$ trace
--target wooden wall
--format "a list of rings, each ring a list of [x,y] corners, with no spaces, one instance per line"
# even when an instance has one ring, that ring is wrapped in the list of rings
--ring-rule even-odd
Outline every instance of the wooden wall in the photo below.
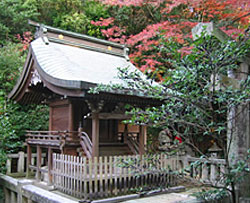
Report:
[[[70,117],[69,119],[70,109],[70,105],[68,100],[61,100],[50,103],[50,113],[49,130],[52,131],[60,131],[69,130],[70,124],[69,126]]]

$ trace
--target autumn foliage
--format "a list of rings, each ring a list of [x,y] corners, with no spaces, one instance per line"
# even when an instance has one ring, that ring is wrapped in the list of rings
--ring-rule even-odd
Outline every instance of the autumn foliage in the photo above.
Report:
[[[175,0],[176,1],[160,0],[99,0],[108,5],[112,17],[105,19],[102,18],[97,21],[90,22],[96,26],[100,26],[102,34],[109,40],[120,43],[126,43],[131,49],[130,59],[139,67],[141,71],[146,71],[150,73],[155,73],[157,78],[162,80],[161,69],[169,67],[169,63],[160,59],[167,57],[154,48],[160,46],[161,40],[172,39],[179,43],[181,54],[188,54],[190,49],[191,37],[191,29],[199,22],[216,22],[218,26],[228,34],[234,36],[246,29],[250,22],[249,14],[250,8],[248,0]]]

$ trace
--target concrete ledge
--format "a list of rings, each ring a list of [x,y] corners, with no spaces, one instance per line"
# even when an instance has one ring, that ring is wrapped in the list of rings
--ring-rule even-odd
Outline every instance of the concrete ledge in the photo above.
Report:
[[[44,203],[76,203],[81,202],[104,203],[112,203],[125,201],[134,199],[138,199],[142,197],[147,197],[161,194],[176,193],[185,191],[185,187],[183,186],[174,187],[163,190],[155,190],[143,193],[120,196],[111,198],[104,199],[91,201],[89,200],[82,200],[80,201],[74,198],[62,196],[62,195],[54,193],[39,187],[35,185],[34,186],[35,182],[34,180],[26,179],[17,179],[10,177],[6,175],[0,174],[0,185],[8,189],[17,193],[18,202],[22,202],[23,197],[27,198],[27,199],[35,202]]]
[[[18,180],[9,176],[2,174],[0,174],[0,180],[1,178],[0,182],[0,186],[1,184],[2,186],[7,188],[13,191],[17,192]]]
[[[74,203],[78,203],[78,201],[75,201],[61,196],[45,190],[40,188],[33,185],[26,185],[22,187],[22,192],[24,196],[29,198],[30,200],[41,203]]]

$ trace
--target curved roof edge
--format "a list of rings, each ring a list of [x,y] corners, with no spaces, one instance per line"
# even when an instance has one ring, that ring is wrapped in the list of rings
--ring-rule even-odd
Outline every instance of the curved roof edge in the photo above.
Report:
[[[8,95],[8,98],[14,100],[19,101],[21,98],[25,93],[25,91],[29,84],[31,77],[31,73],[33,66],[34,66],[42,80],[42,81],[46,87],[52,91],[58,94],[64,95],[67,92],[67,96],[84,96],[86,92],[81,89],[87,89],[96,85],[91,83],[89,84],[84,84],[87,82],[79,81],[67,80],[63,80],[55,78],[44,72],[44,71],[41,67],[36,59],[34,52],[33,54],[32,46],[30,46],[27,58],[23,68],[23,70],[16,84],[12,90]],[[76,95],[73,95],[75,94],[69,92],[70,89],[73,90],[75,89]],[[66,88],[66,91],[65,91],[63,91],[63,88]],[[82,90],[81,93],[79,93],[79,90]]]
[[[19,77],[17,82],[13,89],[12,90],[8,95],[8,98],[11,99],[15,99],[19,96],[21,96],[18,94],[22,94],[21,90],[25,88],[24,86],[26,85],[28,78],[30,74],[30,72],[32,68],[32,63],[31,48],[29,48],[29,51],[24,65],[23,70],[20,77]]]

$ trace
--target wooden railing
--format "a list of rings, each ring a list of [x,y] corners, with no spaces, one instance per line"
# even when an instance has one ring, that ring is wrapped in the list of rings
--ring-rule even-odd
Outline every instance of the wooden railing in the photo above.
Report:
[[[79,141],[78,132],[76,131],[27,131],[26,136],[26,142],[29,144],[47,145],[52,146],[56,146],[62,148],[68,141],[68,143],[75,142]]]
[[[126,143],[131,151],[134,155],[138,155],[139,153],[139,133],[137,132],[126,132],[128,133],[123,132],[119,132],[118,135],[118,141],[123,142],[121,143]]]
[[[176,179],[174,173],[172,172],[178,168],[176,159],[168,158],[163,154],[151,156],[152,157],[135,155],[131,156],[116,156],[92,158],[80,157],[58,154],[53,154],[53,182],[55,187],[60,191],[79,198],[90,199],[96,199],[132,193],[134,190],[146,186],[148,189],[161,186],[168,187],[176,185]],[[131,164],[131,167],[121,167],[127,163]]]
[[[84,151],[84,152],[88,158],[91,158],[92,156],[92,142],[89,137],[87,133],[83,132],[81,132],[80,141],[80,143]]]

